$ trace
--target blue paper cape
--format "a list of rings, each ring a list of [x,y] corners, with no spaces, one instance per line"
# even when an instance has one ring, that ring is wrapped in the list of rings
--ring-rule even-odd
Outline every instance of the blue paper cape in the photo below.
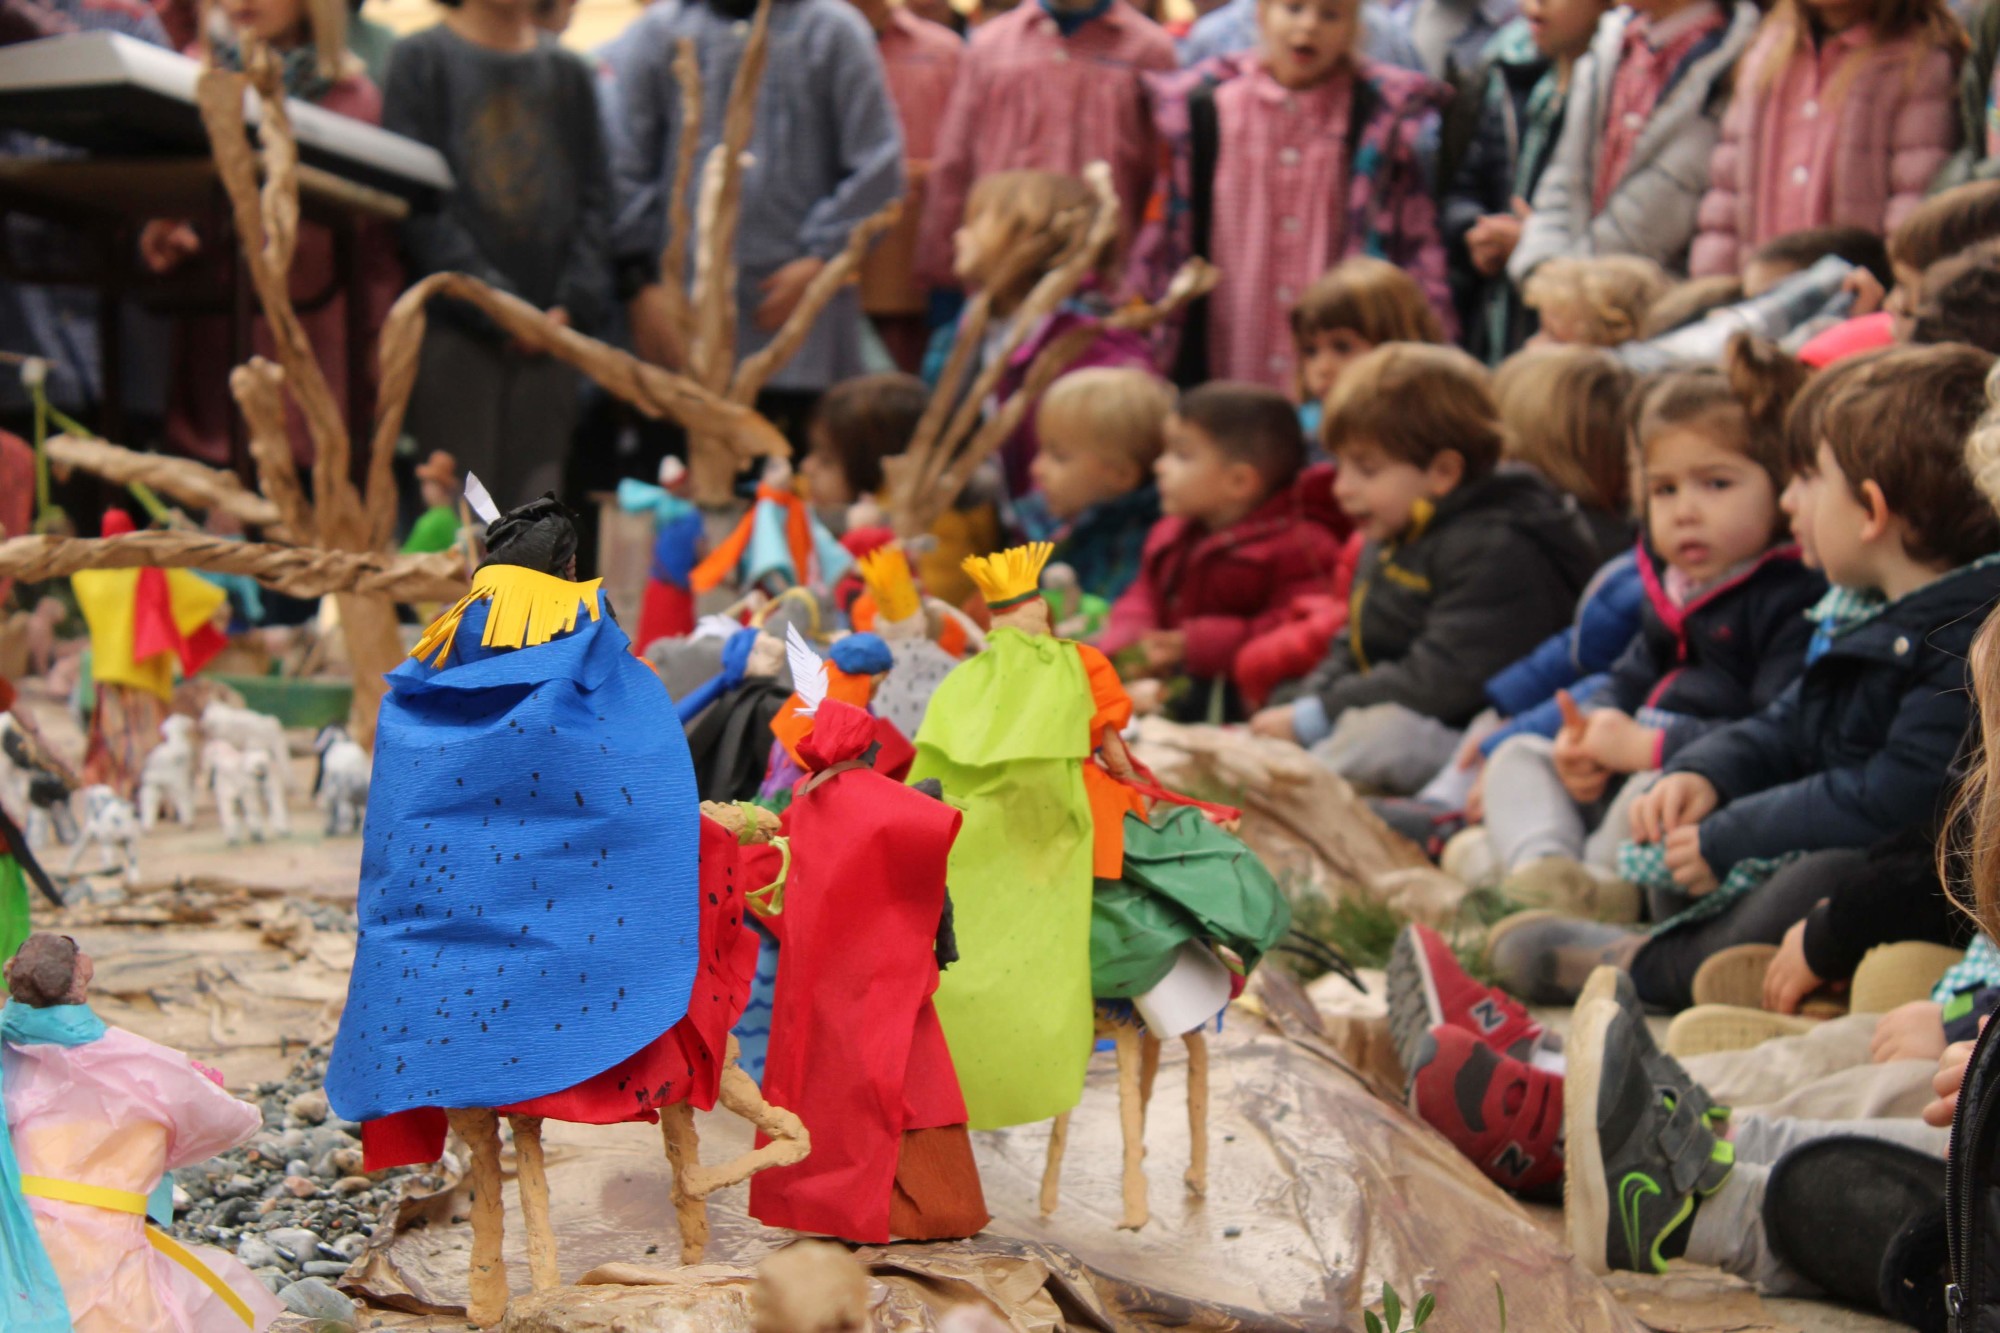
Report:
[[[417,1107],[499,1107],[569,1088],[626,1059],[670,1029],[685,1014],[696,971],[699,807],[686,739],[667,692],[631,649],[596,592],[596,616],[538,646],[509,649],[481,645],[491,604],[474,600],[465,607],[442,670],[413,659],[390,674],[378,725],[357,910],[361,936],[326,1081],[330,1103],[344,1119],[366,1120]]]

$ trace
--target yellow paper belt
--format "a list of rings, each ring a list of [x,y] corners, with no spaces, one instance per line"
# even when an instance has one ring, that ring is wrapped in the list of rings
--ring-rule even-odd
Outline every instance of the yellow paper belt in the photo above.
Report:
[[[42,1198],[144,1217],[147,1211],[148,1197],[143,1194],[106,1187],[45,1177],[23,1175],[20,1188],[25,1196]],[[147,1227],[147,1239],[153,1248],[183,1268],[212,1291],[246,1326],[255,1327],[255,1316],[248,1304],[205,1263],[176,1239],[156,1228]]]

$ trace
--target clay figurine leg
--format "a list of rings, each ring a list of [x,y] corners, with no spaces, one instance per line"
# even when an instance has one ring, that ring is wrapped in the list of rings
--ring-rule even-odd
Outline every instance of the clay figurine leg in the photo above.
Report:
[[[1046,1165],[1040,1193],[1040,1211],[1045,1216],[1052,1215],[1058,1207],[1060,1173],[1065,1153],[1071,1112],[1066,1111],[1053,1120]]]
[[[1189,1056],[1187,1075],[1191,1154],[1190,1165],[1184,1179],[1189,1193],[1197,1197],[1205,1197],[1208,1163],[1209,1055],[1204,1032],[1199,1028],[1186,1034],[1183,1039]]]
[[[1124,1213],[1119,1228],[1134,1230],[1142,1228],[1150,1218],[1143,1162],[1144,1109],[1140,1097],[1140,1034],[1135,1026],[1119,1025],[1113,1030],[1119,1077],[1119,1101],[1123,1149],[1123,1179]]]
[[[1140,1093],[1142,1114],[1150,1108],[1161,1059],[1163,1042],[1149,1030],[1142,1032],[1141,1040]]]
[[[541,1291],[560,1286],[556,1244],[550,1217],[550,1199],[542,1140],[542,1121],[540,1117],[510,1116],[517,1157],[517,1187],[527,1231],[527,1247],[533,1290]]]
[[[448,1110],[449,1125],[467,1143],[472,1155],[471,1165],[473,1246],[471,1255],[468,1318],[475,1324],[485,1328],[500,1323],[508,1304],[508,1284],[502,1252],[504,1220],[497,1115],[488,1109]]]
[[[732,1161],[713,1168],[690,1164],[682,1176],[688,1196],[702,1201],[715,1191],[741,1182],[760,1171],[801,1161],[810,1153],[810,1137],[804,1125],[794,1113],[766,1102],[757,1084],[738,1067],[738,1043],[731,1037],[719,1090],[719,1102],[728,1110],[748,1120],[771,1141]]]
[[[672,1171],[672,1197],[682,1241],[682,1263],[691,1265],[700,1262],[709,1236],[706,1202],[687,1193],[686,1178],[689,1170],[699,1167],[699,1144],[692,1107],[683,1102],[661,1107],[661,1126],[666,1154]]]

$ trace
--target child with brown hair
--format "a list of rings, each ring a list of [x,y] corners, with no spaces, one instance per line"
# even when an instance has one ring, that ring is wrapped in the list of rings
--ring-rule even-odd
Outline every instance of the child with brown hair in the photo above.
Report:
[[[1504,361],[1493,374],[1493,392],[1498,412],[1507,429],[1503,458],[1531,467],[1560,492],[1574,499],[1591,531],[1599,560],[1608,560],[1630,548],[1633,539],[1635,500],[1625,433],[1626,404],[1634,376],[1608,351],[1584,345],[1528,349]]]
[[[1665,271],[1649,260],[1628,254],[1597,257],[1552,259],[1537,269],[1522,286],[1522,301],[1540,316],[1540,331],[1528,341],[1530,346],[1576,344],[1613,348],[1638,337],[1650,308],[1671,286]]]
[[[969,191],[963,223],[952,236],[954,274],[967,291],[986,293],[994,329],[1004,328],[1039,280],[1053,267],[1096,208],[1095,196],[1080,178],[1042,171],[1006,171],[983,177]],[[1102,319],[1110,311],[1106,291],[1115,260],[1109,255],[1083,288],[1056,312],[1043,318],[1012,355],[992,398],[995,411],[1019,390],[1039,351],[1073,329]],[[1071,365],[1070,373],[1089,367],[1153,367],[1151,348],[1140,335],[1106,327]],[[1036,417],[1032,410],[1001,451],[1008,495],[1018,498],[1032,490],[1030,469],[1040,445]],[[940,333],[926,361],[925,379],[936,383],[953,336]]]
[[[885,461],[905,451],[930,399],[929,389],[916,377],[899,373],[882,373],[841,381],[820,398],[808,429],[810,449],[798,468],[810,502],[819,509],[847,511],[858,505],[872,508],[885,486]],[[956,605],[972,595],[974,588],[960,566],[966,556],[990,551],[999,542],[998,498],[976,480],[932,526],[930,547],[915,558],[920,580],[927,591]]]
[[[1402,794],[1414,791],[1454,755],[1461,729],[1483,706],[1486,679],[1567,623],[1596,562],[1584,525],[1542,480],[1523,470],[1499,470],[1504,434],[1484,367],[1456,348],[1390,343],[1349,366],[1327,402],[1323,439],[1338,461],[1335,495],[1366,541],[1350,598],[1347,634],[1308,678],[1289,689],[1293,700],[1264,710],[1251,719],[1254,731],[1307,745],[1344,776]]]
[[[1297,387],[1301,421],[1310,449],[1316,446],[1324,401],[1348,363],[1386,342],[1445,342],[1443,324],[1421,288],[1403,269],[1373,256],[1358,256],[1343,261],[1311,283],[1289,314],[1297,357]]]
[[[1665,774],[1632,808],[1631,835],[1640,847],[1657,846],[1670,880],[1694,905],[1651,935],[1558,917],[1497,927],[1489,947],[1496,974],[1517,994],[1540,1001],[1575,995],[1591,967],[1603,962],[1628,970],[1646,1002],[1678,1009],[1690,1003],[1693,972],[1718,950],[1742,943],[1776,944],[1824,898],[1829,875],[1900,829],[1936,818],[1970,715],[1965,656],[1980,621],[2000,597],[2000,523],[1969,475],[1964,441],[1985,408],[1989,353],[1948,345],[1880,351],[1842,364],[1812,406],[1818,439],[1812,464],[1786,500],[1803,543],[1844,597],[1829,607],[1803,674],[1766,707],[1689,745],[1667,762]]]
[[[1036,412],[1040,447],[1030,470],[1037,490],[1015,508],[1031,539],[1055,542],[1053,561],[1070,567],[1082,592],[1115,601],[1135,579],[1148,535],[1160,517],[1160,497],[1152,476],[1175,399],[1171,386],[1148,371],[1132,368],[1089,368],[1061,377],[1043,397]]]
[[[1959,142],[1955,74],[1967,47],[1965,31],[1944,0],[1778,0],[1746,54],[1713,156],[1688,266],[1694,277],[1739,272],[1752,249],[1787,234],[1833,223],[1886,233],[1915,209]]]
[[[1652,773],[1699,737],[1771,703],[1801,669],[1813,627],[1804,614],[1825,592],[1824,580],[1802,564],[1799,547],[1785,538],[1778,497],[1786,484],[1784,417],[1801,375],[1790,361],[1740,338],[1730,349],[1728,368],[1673,372],[1648,384],[1631,415],[1643,476],[1648,543],[1639,560],[1645,599],[1639,634],[1613,667],[1587,716],[1571,704],[1553,743],[1538,737],[1512,740],[1494,752],[1487,773],[1486,828],[1496,862],[1511,876],[1502,887],[1518,901],[1631,921],[1639,915],[1638,895],[1615,875],[1615,855],[1628,826],[1626,811],[1650,783]]]
[[[1344,534],[1310,506],[1300,479],[1306,453],[1294,410],[1283,394],[1261,386],[1219,381],[1185,393],[1166,423],[1165,449],[1154,466],[1163,513],[1145,544],[1139,576],[1117,601],[1097,645],[1109,656],[1137,648],[1146,674],[1168,680],[1186,675],[1198,687],[1188,698],[1195,714],[1205,713],[1211,688],[1227,681],[1236,653],[1252,636],[1285,620],[1298,600],[1323,591],[1332,584]]]

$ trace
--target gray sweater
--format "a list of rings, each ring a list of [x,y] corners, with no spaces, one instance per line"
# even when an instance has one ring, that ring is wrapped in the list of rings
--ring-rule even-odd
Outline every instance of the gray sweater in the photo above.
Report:
[[[1693,61],[1665,93],[1640,134],[1626,170],[1600,213],[1591,211],[1604,123],[1627,28],[1634,16],[1628,8],[1615,9],[1600,24],[1590,48],[1575,66],[1562,135],[1531,200],[1533,211],[1507,267],[1517,285],[1549,258],[1633,253],[1683,272],[1701,198],[1708,184],[1709,162],[1731,91],[1733,69],[1761,19],[1754,4],[1737,3],[1722,41]]]
[[[564,307],[579,328],[598,328],[610,299],[610,179],[592,72],[585,62],[545,34],[530,53],[505,53],[478,46],[441,25],[404,37],[392,50],[384,95],[384,127],[433,146],[446,157],[457,187],[437,213],[413,215],[403,226],[402,241],[414,278],[441,271],[461,271],[544,308]]]

